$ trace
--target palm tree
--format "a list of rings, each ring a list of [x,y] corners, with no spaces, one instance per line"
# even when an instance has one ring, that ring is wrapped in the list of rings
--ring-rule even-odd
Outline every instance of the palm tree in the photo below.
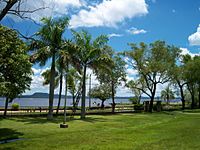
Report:
[[[64,66],[63,66],[64,64],[62,63],[61,65],[60,62],[57,61],[56,65],[55,80],[55,88],[54,86],[55,90],[59,85],[59,95],[57,108],[56,113],[57,116],[59,111],[61,99],[62,95],[61,96],[62,92],[63,78],[63,70]],[[42,75],[44,79],[43,85],[47,85],[50,84],[51,72],[51,70],[50,69],[46,70],[46,71],[42,73]]]
[[[171,87],[167,86],[166,89],[162,90],[161,93],[161,98],[167,101],[167,104],[169,104],[169,100],[175,98],[174,93],[170,88]]]
[[[74,47],[76,50],[76,54],[74,54],[78,61],[78,65],[79,64],[77,69],[81,69],[83,74],[82,81],[82,92],[81,111],[81,119],[84,119],[85,117],[85,108],[86,90],[86,72],[88,67],[91,68],[96,69],[101,66],[103,65],[103,61],[105,64],[108,59],[109,61],[109,58],[107,56],[104,48],[108,40],[107,36],[102,35],[93,40],[92,41],[92,37],[88,32],[81,30],[83,31],[79,32],[72,31],[73,35]]]
[[[33,54],[32,58],[35,62],[39,62],[40,65],[45,65],[47,61],[50,57],[52,59],[50,75],[52,75],[50,77],[49,100],[49,110],[47,118],[48,120],[52,120],[53,118],[53,101],[54,97],[55,79],[55,62],[58,57],[59,50],[61,50],[63,45],[62,46],[63,42],[62,37],[66,27],[68,26],[69,19],[67,17],[63,17],[65,18],[55,19],[55,20],[51,18],[43,18],[41,21],[43,22],[43,26],[40,28],[39,32],[36,33],[37,39],[38,40],[34,41],[32,45],[34,50],[37,50],[35,54]]]

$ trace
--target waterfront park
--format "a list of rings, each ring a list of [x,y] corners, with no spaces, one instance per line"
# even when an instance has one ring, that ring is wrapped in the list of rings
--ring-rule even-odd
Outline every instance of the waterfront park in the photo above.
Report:
[[[186,42],[180,36],[164,31],[162,27],[153,21],[151,13],[158,17],[162,14],[168,16],[163,18],[173,20],[173,16],[181,22],[190,19],[191,24],[195,22],[192,16],[194,6],[185,1],[182,5],[191,7],[187,15],[183,15],[183,6],[162,3],[154,0],[101,0],[93,2],[85,0],[52,1],[46,0],[32,2],[27,0],[5,0],[0,2],[0,150],[106,150],[198,150],[200,145],[200,56],[196,49],[200,50],[200,25],[195,32],[191,32],[188,38],[190,51],[179,44]],[[159,29],[160,37],[153,33],[155,28],[145,30],[134,27],[124,30],[123,28],[133,24],[144,25],[144,29],[155,25]],[[180,32],[178,27],[179,23],[174,20],[177,33],[181,34],[183,30],[189,32],[183,24]],[[155,11],[173,8],[171,12],[153,13]],[[148,38],[148,34],[156,38]],[[147,22],[149,17],[151,23]],[[168,25],[163,23],[164,27]],[[122,31],[118,33],[109,33]]]

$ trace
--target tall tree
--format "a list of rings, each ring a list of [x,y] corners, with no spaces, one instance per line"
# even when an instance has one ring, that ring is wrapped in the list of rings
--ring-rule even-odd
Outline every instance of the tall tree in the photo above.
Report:
[[[121,82],[126,80],[125,63],[126,65],[125,61],[121,60],[123,59],[117,55],[115,55],[113,54],[113,50],[109,47],[106,48],[108,49],[111,59],[112,57],[112,62],[110,62],[109,67],[109,69],[105,68],[103,68],[99,69],[96,73],[97,77],[101,83],[105,83],[110,84],[111,88],[112,96],[112,113],[116,112],[115,111],[115,105],[116,107],[115,98],[116,89],[121,83]]]
[[[109,84],[101,84],[101,85],[94,87],[93,87],[89,93],[89,95],[93,98],[97,98],[101,100],[102,101],[101,106],[101,108],[104,108],[104,102],[112,96],[112,91]]]
[[[178,86],[181,98],[182,106],[182,110],[186,109],[185,108],[185,98],[184,89],[187,84],[187,80],[185,80],[185,66],[183,65],[174,64],[176,65],[170,69],[170,72],[171,82]]]
[[[192,109],[194,108],[196,104],[195,99],[196,94],[197,96],[197,91],[198,93],[198,97],[200,100],[200,96],[199,93],[200,89],[199,85],[200,81],[199,73],[200,73],[199,69],[200,61],[200,57],[198,56],[193,57],[193,58],[189,55],[185,55],[183,58],[184,63],[186,72],[185,75],[185,79],[187,82],[187,87],[190,93],[192,101],[191,107]]]
[[[41,65],[45,65],[47,61],[50,57],[52,59],[51,62],[51,71],[50,75],[51,75],[50,79],[49,98],[49,110],[47,118],[48,119],[50,120],[53,119],[53,101],[54,97],[55,79],[55,62],[59,55],[58,54],[61,49],[63,49],[63,41],[62,37],[66,27],[68,26],[68,20],[70,20],[66,17],[62,18],[56,19],[55,20],[51,18],[43,18],[41,21],[43,22],[43,26],[40,28],[39,32],[37,32],[36,36],[37,40],[34,41],[32,45],[33,50],[36,50],[32,57],[32,60],[39,63]]]
[[[193,72],[196,79],[197,87],[198,95],[198,99],[199,105],[198,106],[200,109],[200,67],[199,69],[200,63],[200,56],[195,56],[194,59],[194,72]]]
[[[108,40],[107,36],[102,35],[97,37],[96,39],[92,40],[92,36],[87,32],[82,30],[83,31],[77,32],[73,31],[73,40],[74,46],[72,45],[74,48],[76,52],[74,55],[77,59],[79,64],[77,69],[80,70],[81,67],[81,69],[83,74],[82,81],[82,92],[81,111],[81,119],[84,119],[85,117],[85,110],[86,90],[86,72],[88,67],[93,69],[97,69],[99,67],[104,65],[109,59],[107,56],[104,48]]]
[[[1,32],[0,41],[0,96],[6,97],[4,116],[6,116],[8,104],[8,102],[10,102],[20,94],[24,92],[27,88],[28,90],[31,83],[32,77],[31,79],[32,73],[31,67],[32,65],[29,60],[29,56],[27,53],[27,47],[22,40],[19,39],[17,33],[11,29],[9,29],[3,26],[0,26],[0,34]]]
[[[156,92],[156,89],[158,84],[162,84],[168,82],[170,78],[168,74],[169,69],[173,66],[174,66],[179,49],[173,46],[165,45],[167,44],[163,41],[157,41],[155,42],[150,44],[149,46],[144,43],[140,43],[140,46],[137,46],[137,45],[133,43],[129,44],[131,48],[131,51],[127,51],[124,53],[127,58],[129,63],[133,68],[133,69],[138,71],[139,78],[143,81],[147,90],[144,90],[144,88],[134,87],[140,89],[143,93],[149,96],[150,100],[150,104],[149,111],[152,112],[153,107],[153,103]]]

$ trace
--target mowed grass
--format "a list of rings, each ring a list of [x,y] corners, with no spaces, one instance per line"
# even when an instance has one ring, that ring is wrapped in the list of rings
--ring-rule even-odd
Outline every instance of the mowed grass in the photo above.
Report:
[[[72,120],[68,121],[69,128],[65,129],[59,128],[59,124],[62,123],[62,118],[57,118],[51,122],[47,121],[46,118],[40,118],[24,117],[1,119],[0,122],[0,140],[16,138],[21,138],[23,139],[10,143],[0,144],[0,149],[11,150],[49,150],[53,149],[58,150],[120,150],[161,150],[170,149],[179,150],[200,149],[200,112],[184,112],[186,113],[178,112],[164,113],[141,114],[137,113],[129,114],[103,115],[90,115],[84,120],[79,120],[79,116]]]

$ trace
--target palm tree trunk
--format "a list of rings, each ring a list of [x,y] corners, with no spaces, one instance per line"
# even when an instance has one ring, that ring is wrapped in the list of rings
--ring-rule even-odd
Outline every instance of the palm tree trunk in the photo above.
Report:
[[[62,88],[63,76],[63,71],[61,71],[60,78],[60,83],[59,96],[58,104],[56,112],[56,114],[57,116],[59,111],[61,99],[62,94],[61,96],[62,92]]]
[[[87,69],[86,65],[84,66],[83,79],[82,91],[82,95],[81,110],[81,119],[85,119],[85,112],[86,114],[85,110],[85,106],[86,92],[86,69]]]
[[[66,124],[66,109],[67,105],[66,107],[67,103],[67,92],[68,86],[67,88],[68,84],[68,63],[66,66],[66,73],[65,80],[66,84],[65,82],[66,86],[65,89],[65,95],[64,108],[64,119],[63,124]]]
[[[8,102],[9,100],[7,96],[6,98],[5,104],[4,117],[7,115]]]
[[[47,117],[48,120],[52,120],[53,118],[53,106],[54,94],[55,80],[55,52],[52,57],[51,73],[50,83],[49,94],[49,111]]]

